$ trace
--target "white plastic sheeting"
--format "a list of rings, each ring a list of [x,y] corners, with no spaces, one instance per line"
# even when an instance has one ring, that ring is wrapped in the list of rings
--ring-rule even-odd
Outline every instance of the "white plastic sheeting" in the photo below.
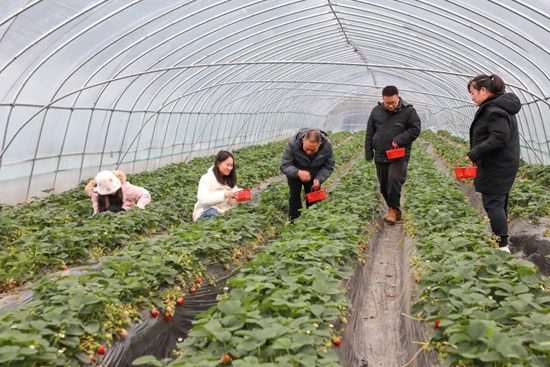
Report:
[[[0,0],[0,201],[10,203],[27,200],[45,189],[65,190],[102,170],[119,166],[129,173],[152,169],[220,150],[285,138],[298,127],[309,125],[333,130],[361,128],[385,85],[398,85],[404,98],[415,105],[427,127],[447,129],[465,138],[475,109],[466,89],[468,80],[479,73],[498,74],[508,83],[508,90],[518,94],[525,105],[519,116],[524,159],[534,163],[549,163],[549,126],[550,2],[543,0],[255,0]]]

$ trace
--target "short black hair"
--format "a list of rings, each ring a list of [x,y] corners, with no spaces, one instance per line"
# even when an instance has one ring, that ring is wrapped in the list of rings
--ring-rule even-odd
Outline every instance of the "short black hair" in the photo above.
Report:
[[[385,97],[390,97],[392,96],[399,95],[399,91],[398,91],[397,87],[393,86],[387,86],[383,88],[382,92],[382,96]]]
[[[312,130],[307,132],[304,138],[306,140],[313,143],[319,143],[321,142],[321,138],[319,134],[315,131]]]
[[[213,169],[213,172],[217,180],[220,184],[224,185],[224,184],[232,188],[236,186],[237,181],[237,177],[235,169],[235,161],[233,155],[227,151],[222,150],[218,152]],[[234,163],[233,168],[229,175],[225,176],[221,173],[218,167],[217,163],[221,163],[229,158],[233,158]]]

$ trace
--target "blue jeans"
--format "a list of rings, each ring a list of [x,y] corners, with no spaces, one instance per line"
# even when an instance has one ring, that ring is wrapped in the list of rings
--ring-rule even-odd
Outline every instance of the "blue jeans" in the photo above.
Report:
[[[207,210],[201,215],[201,218],[207,218],[214,217],[218,215],[218,213],[217,209],[213,208],[211,208]]]

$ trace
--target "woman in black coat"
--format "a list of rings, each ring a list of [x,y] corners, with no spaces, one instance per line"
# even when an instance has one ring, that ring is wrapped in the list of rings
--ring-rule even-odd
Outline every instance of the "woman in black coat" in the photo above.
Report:
[[[472,99],[479,107],[470,128],[470,150],[467,154],[470,160],[478,166],[477,175],[474,181],[475,190],[481,193],[484,207],[490,220],[493,233],[500,238],[499,248],[509,253],[508,242],[508,228],[507,224],[508,212],[508,196],[515,179],[519,166],[520,153],[519,134],[515,115],[521,110],[521,103],[518,97],[512,93],[505,93],[505,85],[501,78],[496,75],[479,75],[469,82],[468,87]]]

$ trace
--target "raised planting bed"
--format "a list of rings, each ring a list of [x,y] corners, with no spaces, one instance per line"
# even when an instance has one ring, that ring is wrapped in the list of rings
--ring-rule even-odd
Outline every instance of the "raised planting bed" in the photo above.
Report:
[[[129,328],[133,321],[142,324],[143,318],[151,317],[155,311],[159,311],[158,317],[171,317],[179,306],[178,300],[191,294],[201,294],[200,287],[207,284],[216,285],[216,277],[207,271],[223,265],[224,270],[228,270],[239,261],[246,260],[255,250],[260,242],[273,235],[273,226],[283,226],[282,218],[287,209],[284,182],[275,182],[262,192],[262,205],[243,205],[216,219],[185,226],[156,241],[148,240],[130,243],[117,254],[103,259],[101,269],[79,276],[61,277],[55,280],[44,277],[30,287],[36,294],[31,303],[0,313],[1,327],[8,332],[0,348],[8,348],[9,352],[2,360],[11,362],[13,366],[29,366],[53,363],[76,365],[91,361],[90,354],[96,362],[101,359],[100,347],[107,348],[106,357],[112,357],[113,365],[118,365],[117,352],[112,352],[109,347],[114,340],[123,339],[125,343],[117,343],[114,349],[125,353],[130,346],[125,335],[132,336],[134,330],[146,330],[150,324]],[[347,150],[357,151],[356,141],[363,139],[359,135],[337,149],[337,162],[343,163],[341,158],[348,155]],[[193,288],[198,289],[196,293],[190,292]]]
[[[412,308],[412,316],[433,326],[430,343],[425,346],[425,351],[438,350],[443,366],[548,366],[549,351],[546,345],[550,337],[550,295],[548,291],[550,283],[547,277],[536,275],[536,268],[533,264],[494,248],[496,241],[487,235],[487,224],[471,206],[454,180],[437,168],[431,156],[419,145],[415,145],[410,165],[406,206],[406,225],[410,235],[414,235],[417,254],[412,263],[417,269],[415,276],[421,293],[419,301]]]

